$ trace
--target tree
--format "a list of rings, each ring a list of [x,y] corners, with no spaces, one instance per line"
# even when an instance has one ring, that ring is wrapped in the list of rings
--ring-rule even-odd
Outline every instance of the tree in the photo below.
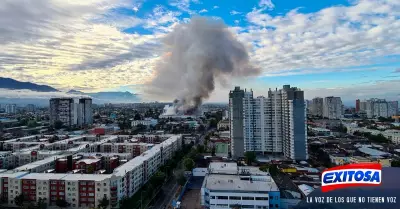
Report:
[[[22,206],[25,200],[25,197],[23,193],[21,193],[21,194],[15,197],[14,200],[15,204],[20,207]]]
[[[185,158],[183,161],[183,163],[185,167],[186,171],[192,171],[195,166],[195,164],[193,160],[194,159],[189,158]]]
[[[400,167],[400,161],[396,160],[393,160],[391,163],[391,167]]]
[[[69,205],[68,204],[64,199],[57,199],[56,201],[56,205],[61,208],[65,208]]]
[[[264,172],[269,172],[270,165],[266,164],[267,165],[262,165],[259,169]]]
[[[245,160],[248,165],[249,165],[254,162],[256,162],[256,156],[255,152],[254,152],[249,151],[245,153]]]
[[[141,115],[138,113],[136,113],[134,117],[134,120],[141,120]]]
[[[204,132],[205,131],[205,127],[202,123],[200,126],[199,124],[198,131],[200,132]]]
[[[43,200],[45,199],[39,198],[39,200],[37,204],[37,209],[47,209],[47,203]]]
[[[102,209],[106,209],[109,205],[110,202],[108,198],[106,197],[108,196],[104,196],[99,202],[99,207]]]
[[[57,129],[61,129],[63,126],[63,122],[59,120],[56,120],[54,123],[54,128]]]
[[[205,146],[201,145],[198,145],[197,148],[197,152],[200,153],[204,153],[205,151]]]
[[[27,125],[29,128],[33,128],[39,126],[39,125],[36,120],[32,120],[28,121]]]
[[[215,153],[216,151],[216,147],[214,146],[213,146],[211,151],[211,155],[214,156],[217,154]]]

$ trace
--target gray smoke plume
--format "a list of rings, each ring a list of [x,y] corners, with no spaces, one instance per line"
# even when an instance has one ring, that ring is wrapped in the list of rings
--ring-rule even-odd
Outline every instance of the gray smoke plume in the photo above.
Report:
[[[162,96],[174,94],[177,98],[174,102],[175,113],[193,112],[202,104],[203,100],[209,97],[211,92],[215,89],[215,83],[218,82],[224,83],[234,77],[255,75],[259,73],[258,69],[251,66],[249,59],[248,53],[244,45],[237,40],[235,36],[222,21],[200,17],[195,17],[189,22],[176,26],[172,32],[164,38],[165,54],[155,66],[155,71],[156,75],[147,91],[152,94]]]

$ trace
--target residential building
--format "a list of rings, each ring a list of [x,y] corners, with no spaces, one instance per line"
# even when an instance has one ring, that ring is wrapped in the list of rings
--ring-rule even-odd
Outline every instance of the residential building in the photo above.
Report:
[[[33,104],[28,104],[26,107],[26,111],[31,112],[35,112],[35,105]]]
[[[398,105],[398,101],[389,101],[388,104],[388,117],[397,116],[398,114],[398,110],[399,106]]]
[[[221,120],[217,125],[217,129],[220,130],[228,130],[229,128],[229,120]]]
[[[92,99],[90,98],[80,98],[79,101],[77,110],[78,114],[78,118],[77,122],[79,126],[85,125],[89,125],[93,124],[93,114],[92,103]]]
[[[323,114],[323,98],[321,98],[317,97],[317,98],[312,99],[311,110],[311,114],[315,116],[321,116],[322,118]]]
[[[262,96],[254,98],[252,91],[243,91],[242,98],[242,127],[231,127],[230,133],[239,132],[243,135],[244,147],[242,147],[241,153],[248,151],[253,151],[259,153],[282,153],[289,158],[299,160],[303,160],[308,158],[306,135],[306,108],[304,98],[304,92],[297,88],[286,85],[280,90],[276,89],[275,91],[269,90],[267,98]],[[239,123],[238,119],[232,118],[230,123]],[[231,134],[232,141],[235,143],[233,139]],[[238,147],[230,148],[233,149]]]
[[[92,99],[90,98],[80,98],[76,104],[74,98],[51,98],[50,101],[50,124],[53,126],[56,121],[62,121],[63,125],[68,127],[76,125],[80,126],[93,124],[93,120]]]
[[[5,113],[12,114],[16,114],[16,108],[17,110],[16,105],[17,104],[6,104],[5,107]]]
[[[60,121],[62,122],[64,126],[70,126],[77,125],[78,118],[78,114],[77,107],[74,103],[74,99],[72,98],[54,98],[50,99],[50,125],[54,125],[56,121]]]
[[[367,102],[365,101],[360,101],[360,107],[359,112],[364,113],[366,113],[366,108],[367,110],[366,105],[367,107]]]
[[[178,135],[166,135],[166,140],[154,146],[140,155],[115,168],[112,173],[106,174],[86,174],[69,172],[65,173],[57,173],[43,172],[49,169],[57,167],[58,158],[68,162],[68,156],[66,155],[51,157],[42,161],[38,161],[14,170],[0,173],[0,196],[11,205],[15,205],[14,198],[22,193],[30,200],[36,202],[42,199],[45,203],[51,207],[55,206],[58,199],[64,200],[68,203],[70,208],[95,208],[99,207],[99,202],[105,197],[110,200],[110,208],[119,208],[120,200],[131,197],[149,180],[166,161],[172,158],[173,154],[181,149],[182,145],[182,136]],[[98,166],[98,158],[87,161],[77,161],[76,166],[80,166],[84,165],[85,169],[89,169],[87,165]],[[115,156],[130,158],[130,154],[126,155],[116,154],[110,155],[104,153],[101,159],[106,159],[106,155],[109,157],[111,167]],[[82,154],[82,156],[92,156],[93,155],[98,156],[98,153]],[[115,139],[111,136],[112,139],[105,138],[101,143]],[[129,138],[129,136],[118,136],[120,137]],[[66,164],[60,171],[65,169]],[[96,141],[95,146],[99,145]]]
[[[240,167],[235,164],[237,163],[211,163],[210,164],[201,189],[201,205],[205,208],[211,209],[224,208],[233,208],[238,205],[242,208],[257,208],[261,209],[276,208],[280,208],[280,193],[279,189],[269,173],[260,171],[257,167]]]
[[[356,101],[355,111],[358,113],[360,110],[360,101],[358,98]]]
[[[158,124],[158,120],[157,119],[147,118],[143,120],[133,120],[131,123],[132,127],[136,127],[138,125],[150,126],[154,126]]]
[[[340,97],[335,97],[331,96],[329,97],[325,97],[323,101],[323,117],[330,119],[339,119],[341,118],[343,113],[342,112],[343,107],[342,106],[342,102]]]
[[[244,135],[243,131],[244,121],[243,122],[244,117],[243,115],[244,95],[245,91],[236,86],[235,89],[229,93],[229,120],[230,126],[229,131],[230,129],[231,147],[231,155],[233,158],[244,157]]]

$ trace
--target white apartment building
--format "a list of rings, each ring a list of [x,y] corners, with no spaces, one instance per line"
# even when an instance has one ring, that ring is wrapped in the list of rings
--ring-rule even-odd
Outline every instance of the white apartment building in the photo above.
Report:
[[[388,104],[388,117],[394,116],[398,115],[398,110],[399,106],[398,105],[398,101],[389,101]]]
[[[62,122],[64,126],[85,125],[89,125],[93,123],[92,103],[92,99],[88,98],[81,98],[77,104],[73,98],[51,98],[50,101],[50,124],[54,124],[58,120]]]
[[[77,111],[78,115],[77,124],[81,126],[84,125],[89,125],[93,124],[93,116],[92,103],[92,99],[90,98],[81,98],[80,100],[79,98],[79,103],[75,104],[77,105]]]
[[[394,116],[398,114],[398,102],[396,101],[387,101],[383,99],[372,98],[372,99],[367,100],[360,103],[361,104],[365,103],[365,111],[367,115],[368,118],[389,117]]]
[[[9,114],[15,114],[16,112],[16,108],[17,110],[16,105],[17,104],[6,104],[5,107],[5,112]]]
[[[339,119],[341,118],[343,114],[342,109],[342,102],[340,97],[336,97],[330,96],[332,97],[325,97],[323,101],[323,117],[330,119]]]
[[[261,96],[254,99],[252,90],[243,92],[242,118],[243,130],[238,131],[243,132],[244,152],[249,151],[254,151],[260,153],[282,153],[288,158],[303,160],[308,158],[306,135],[306,110],[303,91],[299,89],[285,85],[283,89],[273,91],[269,90],[267,98]],[[231,125],[231,137],[237,132],[240,127]],[[231,124],[238,123],[233,116]],[[234,149],[236,149],[236,142],[234,142]],[[230,104],[233,106],[236,104]]]
[[[132,127],[134,127],[138,125],[151,126],[151,125],[153,126],[157,125],[158,121],[158,120],[150,118],[147,118],[143,120],[133,120],[131,123]]]
[[[266,209],[271,208],[280,208],[280,193],[279,189],[269,173],[261,172],[258,168],[252,167],[239,167],[234,163],[210,163],[209,168],[205,177],[201,190],[201,205],[205,208],[211,209],[230,208],[240,205],[240,208]]]
[[[323,101],[325,99],[317,97],[315,98],[313,98],[312,101],[310,109],[311,110],[311,114],[315,116],[323,116],[323,106],[324,108]]]
[[[47,159],[29,164],[9,172],[0,173],[0,195],[6,198],[9,204],[15,204],[14,199],[17,195],[24,193],[29,199],[39,201],[39,198],[44,199],[48,205],[54,206],[57,199],[64,199],[69,203],[71,208],[93,208],[98,206],[100,200],[106,197],[110,200],[110,208],[119,208],[119,200],[125,197],[130,197],[136,193],[141,186],[147,182],[150,178],[158,169],[162,165],[169,159],[171,159],[173,153],[181,149],[182,143],[182,136],[178,135],[170,135],[168,139],[141,154],[141,155],[130,160],[121,166],[116,168],[112,174],[77,174],[67,173],[63,174],[47,173],[42,173],[43,170],[53,168],[55,160]],[[17,171],[24,170],[24,172]]]

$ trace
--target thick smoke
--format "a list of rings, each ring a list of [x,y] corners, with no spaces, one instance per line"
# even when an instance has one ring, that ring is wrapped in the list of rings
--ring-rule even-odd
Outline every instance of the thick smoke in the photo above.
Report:
[[[156,65],[155,70],[156,76],[148,90],[149,93],[160,96],[173,95],[177,98],[174,102],[173,106],[175,113],[182,113],[193,112],[202,104],[203,100],[208,98],[215,88],[215,82],[224,83],[234,77],[247,76],[258,74],[259,70],[250,65],[248,53],[244,45],[237,40],[235,36],[223,22],[208,18],[196,17],[187,23],[176,26],[172,32],[165,37],[164,42],[166,53]]]

